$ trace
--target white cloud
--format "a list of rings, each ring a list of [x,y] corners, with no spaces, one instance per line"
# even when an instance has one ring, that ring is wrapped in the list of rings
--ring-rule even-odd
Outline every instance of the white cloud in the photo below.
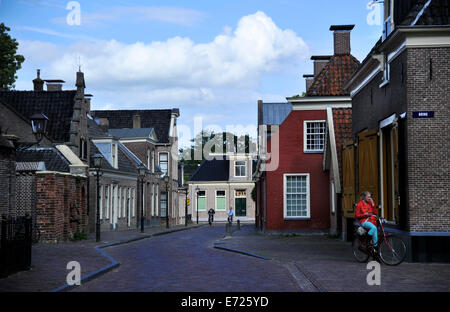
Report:
[[[82,67],[88,84],[96,88],[117,90],[121,88],[139,87],[147,89],[188,88],[206,89],[211,88],[251,88],[258,85],[260,77],[266,73],[276,72],[296,65],[308,55],[308,49],[304,41],[291,30],[281,30],[263,11],[242,17],[233,33],[228,29],[209,43],[197,44],[188,38],[174,37],[163,41],[154,41],[149,43],[139,42],[128,44],[114,40],[95,42],[80,42],[70,47],[69,51],[54,60],[51,64],[49,70],[54,76],[70,79],[74,76],[73,69],[77,68],[78,56],[81,56]]]

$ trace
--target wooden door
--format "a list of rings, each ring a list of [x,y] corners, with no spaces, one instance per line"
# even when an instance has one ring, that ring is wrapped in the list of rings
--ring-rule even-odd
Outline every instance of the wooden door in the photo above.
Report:
[[[379,183],[378,160],[378,135],[377,137],[378,130],[370,130],[358,134],[359,141],[358,146],[358,190],[360,194],[364,191],[368,191],[372,194],[372,198],[377,206],[379,205]]]
[[[349,141],[344,144],[342,155],[343,194],[342,205],[342,215],[347,218],[354,218],[354,207],[356,195],[355,184],[355,152],[354,141]]]

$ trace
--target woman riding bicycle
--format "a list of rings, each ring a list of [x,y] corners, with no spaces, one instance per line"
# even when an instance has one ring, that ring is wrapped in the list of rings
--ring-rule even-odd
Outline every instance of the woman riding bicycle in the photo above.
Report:
[[[362,199],[357,205],[355,211],[355,216],[359,222],[362,227],[368,230],[368,234],[372,237],[372,241],[373,245],[369,247],[377,248],[378,238],[377,221],[377,217],[378,211],[376,207],[374,202],[371,197],[371,193],[365,190],[361,195]]]

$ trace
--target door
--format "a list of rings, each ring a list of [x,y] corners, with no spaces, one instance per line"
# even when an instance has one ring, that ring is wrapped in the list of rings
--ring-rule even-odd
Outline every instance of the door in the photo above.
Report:
[[[379,197],[379,184],[378,161],[378,130],[370,130],[358,134],[359,139],[358,148],[358,190],[360,194],[364,191],[369,191],[371,194],[376,206],[380,204]]]
[[[342,215],[347,218],[354,218],[354,209],[357,197],[356,198],[355,181],[355,150],[354,141],[350,141],[345,143],[342,152],[343,187],[342,210]]]
[[[237,217],[241,216],[246,216],[246,198],[235,198],[236,215]]]

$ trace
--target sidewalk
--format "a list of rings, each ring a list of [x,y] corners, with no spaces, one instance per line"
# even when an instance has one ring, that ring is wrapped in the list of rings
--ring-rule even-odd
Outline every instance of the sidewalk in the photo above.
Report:
[[[73,261],[79,261],[81,268],[81,273],[82,277],[101,269],[111,264],[110,260],[99,252],[95,247],[112,244],[118,244],[150,237],[154,235],[158,235],[197,227],[197,224],[192,224],[187,227],[183,225],[172,226],[168,229],[164,226],[158,226],[146,227],[144,233],[140,233],[140,229],[121,231],[101,232],[101,242],[95,242],[95,233],[90,233],[87,240],[54,244],[37,244],[32,247],[32,266],[30,270],[16,273],[0,280],[0,292],[43,292],[52,290],[66,284],[66,276],[69,272],[66,268],[68,262]]]
[[[441,292],[450,292],[450,263],[408,263],[404,262],[398,266],[388,266],[381,263],[381,286],[369,286],[366,281],[367,275],[371,270],[366,269],[366,263],[359,263],[354,260],[351,251],[351,243],[318,235],[311,236],[303,235],[298,236],[288,235],[267,235],[258,233],[253,225],[241,226],[241,230],[232,229],[232,237],[221,239],[220,246],[234,249],[265,257],[283,265],[299,280],[299,284],[303,284],[306,291],[381,292],[402,292],[406,291]]]

